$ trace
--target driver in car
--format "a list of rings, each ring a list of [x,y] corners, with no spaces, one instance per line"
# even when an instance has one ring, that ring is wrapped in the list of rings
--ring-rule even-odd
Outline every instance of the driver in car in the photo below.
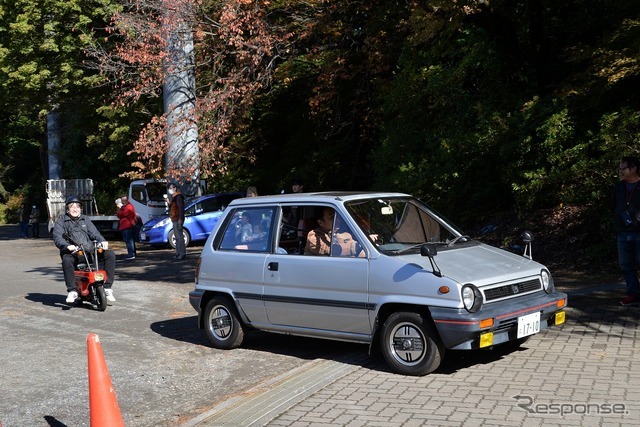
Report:
[[[66,213],[58,217],[55,222],[52,233],[55,246],[60,250],[64,277],[68,294],[66,299],[66,303],[73,303],[78,297],[75,285],[75,268],[79,261],[77,251],[81,245],[89,256],[93,256],[94,241],[104,249],[99,257],[103,258],[107,276],[104,287],[107,300],[112,302],[116,301],[111,288],[113,283],[115,270],[115,254],[112,250],[108,250],[108,243],[95,226],[82,212],[81,202],[77,196],[69,196],[66,200]]]

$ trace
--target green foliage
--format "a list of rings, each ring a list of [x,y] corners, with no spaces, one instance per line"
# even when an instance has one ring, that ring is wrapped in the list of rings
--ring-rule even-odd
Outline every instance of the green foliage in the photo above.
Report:
[[[96,177],[96,182],[109,188],[132,162],[126,157],[133,137],[124,143],[124,137],[120,138],[119,144],[98,132],[106,126],[118,126],[115,120],[128,118],[100,117],[95,111],[104,102],[108,88],[97,86],[96,74],[84,66],[85,57],[84,50],[90,43],[95,43],[94,36],[105,36],[104,28],[117,4],[115,0],[0,0],[0,13],[2,20],[0,27],[0,121],[4,136],[0,143],[0,157],[13,159],[10,170],[1,177],[3,187],[10,193],[19,192],[35,201],[44,202],[45,181],[48,177],[46,120],[48,112],[55,110],[61,113],[63,147],[62,151],[63,173],[65,177]]]
[[[225,141],[202,141],[232,147],[233,152],[215,178],[207,177],[209,191],[241,190],[255,184],[262,195],[289,189],[292,177],[303,176],[306,190],[396,190],[415,194],[467,229],[502,211],[523,215],[532,211],[579,204],[592,241],[603,241],[610,232],[607,201],[621,155],[640,153],[640,13],[636,0],[511,1],[507,2],[446,1],[410,2],[375,0],[360,2],[279,0],[271,3],[268,18],[277,32],[289,32],[292,36],[276,46],[272,62],[277,66],[269,88],[252,104]],[[114,0],[0,0],[0,125],[3,131],[0,154],[4,160],[0,181],[8,198],[23,191],[36,198],[46,176],[46,113],[55,107],[64,114],[64,176],[95,178],[101,211],[110,211],[113,198],[128,186],[123,174],[131,170],[136,159],[128,155],[143,123],[162,112],[158,100],[141,99],[139,104],[125,108],[110,107],[110,88],[101,87],[97,75],[83,66],[85,45],[109,47],[111,41],[102,30],[118,3]],[[215,66],[197,75],[198,87],[215,89],[220,83]],[[216,35],[208,35],[195,51],[207,52]],[[203,9],[219,8],[221,4],[205,1]]]

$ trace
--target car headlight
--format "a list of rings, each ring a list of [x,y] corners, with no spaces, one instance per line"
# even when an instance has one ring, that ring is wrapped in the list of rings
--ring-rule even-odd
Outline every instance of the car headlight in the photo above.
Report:
[[[171,220],[170,218],[166,218],[162,220],[155,224],[153,228],[159,228],[164,227],[171,222]]]
[[[470,312],[477,312],[480,308],[482,306],[483,300],[482,294],[476,286],[469,284],[462,286],[461,294],[463,303],[466,310]]]
[[[543,287],[546,293],[552,293],[554,290],[554,282],[552,277],[548,270],[544,269],[541,272],[541,279]]]

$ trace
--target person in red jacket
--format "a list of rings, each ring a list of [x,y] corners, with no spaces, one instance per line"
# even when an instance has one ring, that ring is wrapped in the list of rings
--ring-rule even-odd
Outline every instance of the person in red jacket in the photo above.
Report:
[[[136,214],[134,206],[129,201],[127,196],[123,195],[120,199],[123,205],[118,209],[117,216],[119,219],[119,225],[118,229],[122,232],[122,237],[127,249],[127,256],[123,259],[128,260],[134,260],[136,257],[136,251],[134,237],[133,233],[136,225]]]

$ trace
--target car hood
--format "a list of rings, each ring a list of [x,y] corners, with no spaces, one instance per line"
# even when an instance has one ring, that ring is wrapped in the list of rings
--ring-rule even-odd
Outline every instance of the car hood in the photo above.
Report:
[[[441,271],[443,275],[461,284],[472,283],[480,287],[484,285],[492,284],[538,275],[544,266],[537,262],[516,254],[483,244],[469,246],[461,246],[457,248],[449,248],[439,251],[433,259]],[[428,256],[414,255],[405,255],[397,257],[407,262],[420,265],[423,269],[431,271],[432,269]]]

